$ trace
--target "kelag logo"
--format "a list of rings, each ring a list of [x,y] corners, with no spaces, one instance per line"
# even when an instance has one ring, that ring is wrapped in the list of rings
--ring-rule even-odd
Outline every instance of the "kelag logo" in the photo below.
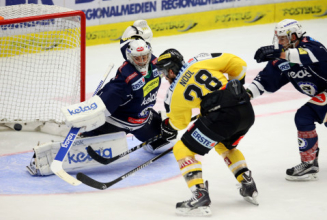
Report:
[[[66,148],[70,146],[73,139],[74,141],[75,137],[75,134],[70,133],[68,137],[67,137],[65,141],[61,146],[62,147]]]
[[[93,103],[89,106],[81,107],[80,105],[79,108],[72,110],[67,109],[70,114],[70,115],[79,114],[79,113],[88,111],[97,109],[97,107],[96,103]]]
[[[90,161],[93,160],[88,154],[83,152],[78,152],[80,153],[74,154],[68,153],[67,159],[68,157],[68,162],[69,164],[76,163],[81,163],[86,161],[86,160]],[[95,152],[101,156],[107,158],[112,158],[112,152],[111,148],[106,148],[101,151],[102,150],[96,150]]]

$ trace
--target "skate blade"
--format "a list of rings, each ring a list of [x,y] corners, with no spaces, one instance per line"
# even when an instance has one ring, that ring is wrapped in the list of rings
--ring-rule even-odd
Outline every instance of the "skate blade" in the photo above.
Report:
[[[246,201],[254,205],[257,205],[258,207],[259,204],[256,199],[256,198],[258,195],[257,191],[256,193],[255,191],[253,194],[253,197],[248,196],[244,197],[243,197],[245,201]]]
[[[317,173],[312,173],[314,174],[308,174],[301,176],[292,176],[286,175],[285,179],[289,181],[296,181],[300,182],[305,181],[317,181],[319,179]]]
[[[188,208],[180,208],[176,209],[176,213],[177,215],[188,216],[199,216],[197,217],[204,216],[211,216],[212,213],[210,208],[209,206],[205,206],[203,207],[199,207],[194,209]]]
[[[26,166],[27,170],[30,174],[30,175],[34,176],[37,175],[37,171],[31,167],[30,166]]]

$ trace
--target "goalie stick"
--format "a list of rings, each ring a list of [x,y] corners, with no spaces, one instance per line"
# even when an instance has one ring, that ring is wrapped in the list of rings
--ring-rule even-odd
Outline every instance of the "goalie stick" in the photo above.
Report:
[[[79,180],[83,183],[89,186],[100,190],[104,190],[110,187],[115,184],[131,175],[147,166],[168,153],[172,151],[173,148],[171,148],[153,158],[142,164],[130,171],[121,176],[114,180],[106,183],[99,182],[91,178],[83,173],[79,172],[76,176],[78,180]]]
[[[72,127],[66,137],[54,159],[50,167],[53,173],[65,181],[72,185],[76,186],[81,184],[81,182],[70,175],[62,168],[63,162],[75,140],[80,128]],[[112,62],[108,67],[107,71],[104,75],[103,80],[101,80],[98,86],[93,95],[94,96],[99,91],[106,80],[114,65]]]
[[[115,161],[137,150],[148,144],[150,144],[157,140],[161,138],[163,136],[160,134],[156,136],[134,147],[112,158],[105,158],[96,153],[91,146],[88,146],[87,149],[88,154],[95,160],[100,163],[106,165]],[[197,120],[196,119],[198,115],[191,117],[191,121]]]

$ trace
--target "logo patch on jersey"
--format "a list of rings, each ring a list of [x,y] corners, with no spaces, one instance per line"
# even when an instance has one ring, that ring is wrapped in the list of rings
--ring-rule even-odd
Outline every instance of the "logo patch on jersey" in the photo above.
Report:
[[[128,76],[125,81],[126,83],[130,83],[128,82],[137,76],[137,74],[135,71],[134,73]]]
[[[317,86],[314,84],[310,82],[299,82],[298,85],[304,93],[310,96],[315,96],[317,93]]]
[[[272,60],[272,65],[275,65],[278,61],[279,60],[274,60],[273,62]]]
[[[160,74],[158,70],[159,69],[154,69],[153,72],[153,76],[154,78],[159,76]]]
[[[289,64],[289,62],[284,62],[278,65],[278,66],[281,71],[289,70],[291,68]]]
[[[130,117],[128,117],[128,122],[135,124],[141,124],[147,119],[145,118],[137,119]]]
[[[324,106],[322,105],[327,105],[327,93],[325,92],[321,92],[323,93],[318,94],[312,98],[309,102],[314,104]]]
[[[309,42],[307,38],[308,37],[304,37],[302,41],[303,42]]]
[[[156,58],[150,62],[153,62],[151,63],[155,65],[158,61],[158,59]]]
[[[158,91],[157,90],[154,94],[150,93],[149,97],[144,99],[141,105],[141,106],[146,105],[154,101],[156,101]]]
[[[159,86],[159,77],[156,78],[150,81],[143,87],[143,92],[145,98],[151,91]]]
[[[198,129],[196,128],[192,133],[191,135],[198,143],[207,148],[212,149],[217,143],[217,142],[211,139],[205,135]]]
[[[193,74],[194,76],[194,72],[192,72],[188,70],[187,72],[183,74],[181,78],[179,83],[183,86],[185,87],[187,83],[192,76]]]
[[[298,138],[298,142],[299,148],[300,150],[304,150],[308,147],[308,143],[307,140],[306,140],[302,138]]]
[[[132,84],[132,90],[135,91],[141,88],[145,85],[145,80],[142,76],[141,78]]]
[[[301,78],[308,77],[312,77],[312,75],[308,72],[305,70],[301,70],[297,72],[291,72],[287,73],[289,74],[289,77],[294,78]]]
[[[144,118],[148,116],[150,112],[150,109],[155,105],[149,105],[149,106],[142,110],[138,115],[140,118]]]
[[[302,48],[298,48],[299,54],[307,54],[309,53]]]
[[[201,53],[196,56],[195,57],[196,60],[199,61],[208,59],[212,58],[212,55],[209,53]]]

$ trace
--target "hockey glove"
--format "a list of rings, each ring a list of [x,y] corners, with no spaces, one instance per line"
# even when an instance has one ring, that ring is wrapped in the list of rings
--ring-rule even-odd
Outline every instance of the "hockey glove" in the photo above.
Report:
[[[279,59],[281,55],[282,49],[282,48],[280,45],[278,49],[275,49],[273,45],[269,46],[260,47],[256,52],[254,58],[257,62],[258,63],[264,62],[267,61]]]
[[[167,118],[162,122],[161,126],[161,130],[162,138],[166,140],[172,140],[177,138],[178,131],[171,127],[171,125],[169,123],[169,118]]]
[[[82,132],[93,130],[99,127],[105,123],[106,121],[105,110],[106,112],[106,107],[102,100],[99,96],[96,95],[91,98],[83,102],[71,105],[66,107],[62,107],[61,110],[64,115],[66,119],[66,124],[67,126],[71,126],[82,129]]]

